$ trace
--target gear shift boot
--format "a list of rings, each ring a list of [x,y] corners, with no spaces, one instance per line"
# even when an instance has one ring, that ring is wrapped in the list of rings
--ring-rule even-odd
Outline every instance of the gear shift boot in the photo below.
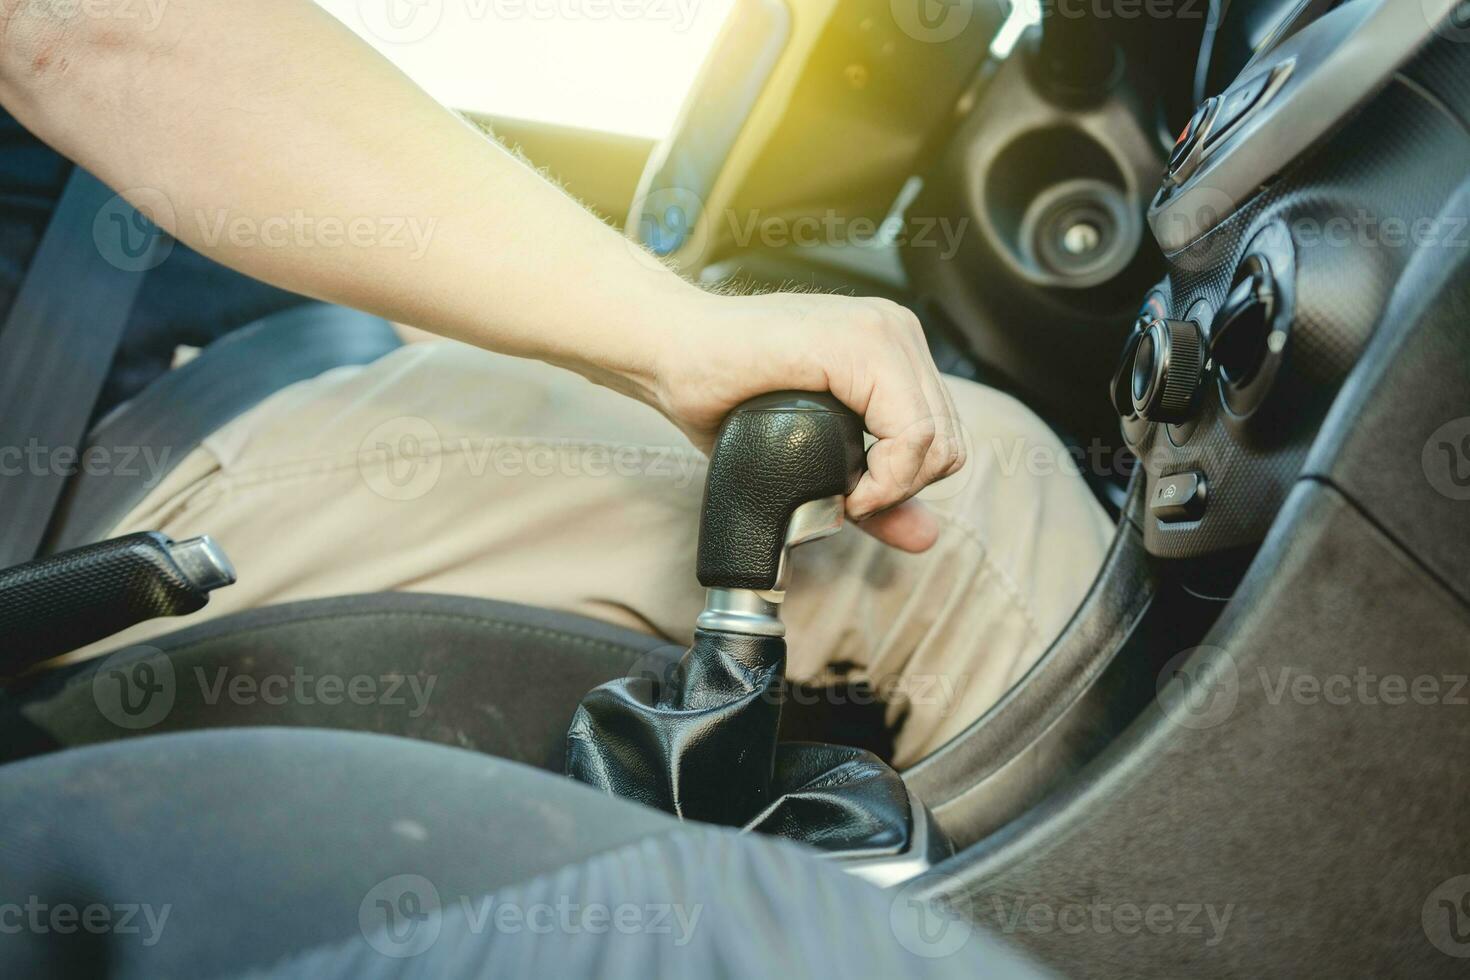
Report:
[[[803,842],[854,863],[855,871],[867,864],[888,870],[892,857],[926,864],[948,854],[947,843],[922,808],[914,805],[900,776],[870,752],[855,748],[803,742],[777,743],[784,678],[785,644],[781,638],[743,636],[699,630],[690,651],[662,679],[644,675],[603,684],[583,698],[568,735],[567,774],[605,791],[692,820],[732,826]]]
[[[712,632],[698,629],[693,645],[667,679],[629,678],[602,685],[584,698],[568,734],[567,773],[614,794],[690,819],[738,827],[772,803],[771,777],[774,768],[786,650],[781,638]]]

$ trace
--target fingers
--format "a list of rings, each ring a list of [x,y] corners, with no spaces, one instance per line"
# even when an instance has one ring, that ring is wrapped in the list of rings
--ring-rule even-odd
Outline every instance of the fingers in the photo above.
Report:
[[[965,461],[965,439],[950,393],[934,363],[918,319],[910,310],[889,301],[816,294],[775,294],[734,300],[717,329],[703,330],[661,363],[659,405],[699,445],[707,447],[728,412],[749,397],[780,389],[830,391],[864,419],[865,428],[875,439],[867,454],[868,470],[847,500],[848,515],[879,539],[904,550],[922,550],[932,545],[938,529],[934,516],[922,508],[904,504],[925,487],[959,471]]]
[[[865,424],[877,440],[868,451],[868,470],[847,503],[852,519],[862,521],[905,502],[929,484],[956,473],[965,463],[965,440],[949,391],[934,365],[916,318],[907,311],[895,306],[884,349],[869,352],[872,393],[866,406]]]
[[[924,486],[923,476],[934,437],[934,426],[926,420],[922,423],[913,423],[896,435],[880,438],[869,448],[867,455],[867,469],[848,501],[848,513],[854,520],[863,521],[910,498]]]
[[[919,501],[909,500],[891,509],[881,512],[858,524],[859,528],[891,547],[910,553],[922,553],[932,547],[938,539],[940,527],[938,520],[931,510]]]

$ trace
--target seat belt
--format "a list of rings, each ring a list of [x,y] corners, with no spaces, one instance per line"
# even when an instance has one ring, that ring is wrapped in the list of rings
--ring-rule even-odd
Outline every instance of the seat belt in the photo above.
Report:
[[[143,279],[171,242],[158,228],[80,166],[71,175],[27,271],[0,334],[0,569],[19,564],[36,557],[66,483],[81,465],[78,454]]]

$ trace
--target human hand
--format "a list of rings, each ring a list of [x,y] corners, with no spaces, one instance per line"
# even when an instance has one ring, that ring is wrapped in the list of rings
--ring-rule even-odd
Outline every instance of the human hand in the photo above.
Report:
[[[929,484],[958,472],[966,460],[963,433],[948,390],[932,359],[916,317],[905,308],[885,300],[817,294],[776,294],[741,297],[703,296],[660,345],[651,392],[654,404],[706,452],[711,448],[722,420],[738,405],[755,396],[777,390],[829,391],[861,416],[876,441],[868,450],[868,471],[847,501],[848,516],[866,531],[890,545],[913,553],[931,548],[938,535],[938,520],[912,497]]]

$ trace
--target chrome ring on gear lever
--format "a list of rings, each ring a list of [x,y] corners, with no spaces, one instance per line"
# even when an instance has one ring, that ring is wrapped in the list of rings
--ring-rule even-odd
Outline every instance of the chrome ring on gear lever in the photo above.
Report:
[[[794,547],[835,535],[842,529],[845,513],[845,497],[840,494],[801,505],[792,515],[779,561],[776,588],[769,590],[714,588],[708,590],[705,610],[697,620],[697,628],[717,631],[781,637],[787,632],[779,614],[789,575],[789,554]]]

